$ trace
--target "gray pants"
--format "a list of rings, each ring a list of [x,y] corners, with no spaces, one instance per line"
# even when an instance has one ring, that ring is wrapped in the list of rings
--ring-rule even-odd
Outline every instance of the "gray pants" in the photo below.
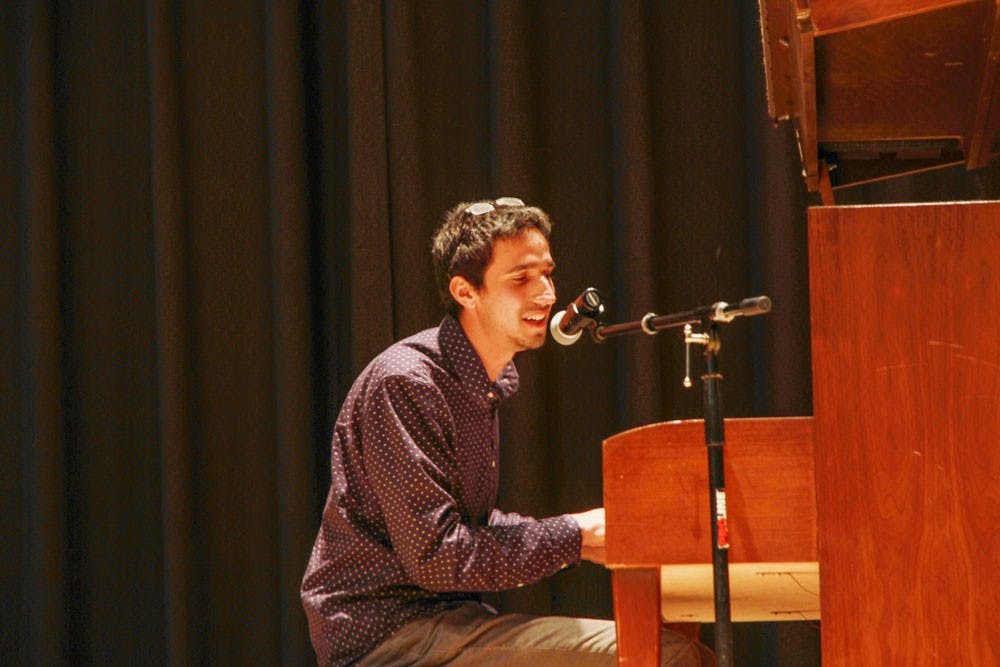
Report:
[[[358,667],[430,667],[439,665],[489,667],[497,666],[518,667],[617,667],[616,635],[614,621],[561,617],[540,617],[517,614],[495,615],[479,604],[468,603],[456,609],[431,618],[415,620],[406,625],[358,663]],[[690,639],[669,631],[663,631],[661,665],[672,667],[698,667],[702,664],[698,649]]]

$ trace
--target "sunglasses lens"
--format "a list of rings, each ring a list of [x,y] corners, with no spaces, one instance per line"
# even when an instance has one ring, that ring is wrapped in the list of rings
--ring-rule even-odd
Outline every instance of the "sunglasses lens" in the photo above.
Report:
[[[496,209],[493,204],[486,202],[480,202],[472,205],[465,209],[465,212],[476,216],[484,214]]]
[[[523,207],[524,203],[520,198],[512,197],[501,197],[495,201],[497,206],[503,206],[514,207],[512,206]]]

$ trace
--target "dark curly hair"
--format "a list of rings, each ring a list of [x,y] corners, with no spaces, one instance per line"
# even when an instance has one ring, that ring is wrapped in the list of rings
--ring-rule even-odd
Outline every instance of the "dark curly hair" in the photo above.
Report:
[[[503,198],[493,201],[465,202],[457,204],[444,215],[443,221],[432,237],[431,251],[437,285],[442,303],[450,313],[457,316],[462,307],[451,297],[449,285],[453,276],[462,276],[477,289],[481,287],[485,271],[492,258],[493,248],[497,239],[516,237],[529,228],[538,229],[546,239],[550,238],[552,223],[547,214],[537,207],[528,206],[513,198]]]

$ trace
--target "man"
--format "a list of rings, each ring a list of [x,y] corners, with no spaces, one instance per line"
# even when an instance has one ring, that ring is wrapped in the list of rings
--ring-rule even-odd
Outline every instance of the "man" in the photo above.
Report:
[[[321,525],[302,585],[302,598],[320,665],[345,665],[616,665],[614,624],[605,620],[499,615],[476,594],[531,584],[586,559],[603,564],[604,508],[537,520],[495,509],[498,486],[498,405],[517,390],[519,379],[512,360],[515,353],[542,346],[555,296],[549,238],[552,223],[543,211],[511,197],[453,207],[433,237],[432,252],[439,289],[449,312],[440,325],[398,342],[376,357],[356,380],[340,411],[332,443],[332,482]],[[665,664],[700,665],[689,640],[668,633],[664,641]]]

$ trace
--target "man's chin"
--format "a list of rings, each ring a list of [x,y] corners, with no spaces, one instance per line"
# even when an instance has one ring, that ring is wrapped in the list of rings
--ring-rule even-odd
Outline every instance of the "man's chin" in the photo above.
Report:
[[[524,336],[522,336],[516,341],[519,352],[533,350],[541,348],[545,343],[547,336],[545,332],[541,332],[536,335],[535,334]]]
[[[533,349],[538,349],[543,347],[548,337],[544,331],[539,334],[531,337],[527,339],[525,347],[526,350]]]

